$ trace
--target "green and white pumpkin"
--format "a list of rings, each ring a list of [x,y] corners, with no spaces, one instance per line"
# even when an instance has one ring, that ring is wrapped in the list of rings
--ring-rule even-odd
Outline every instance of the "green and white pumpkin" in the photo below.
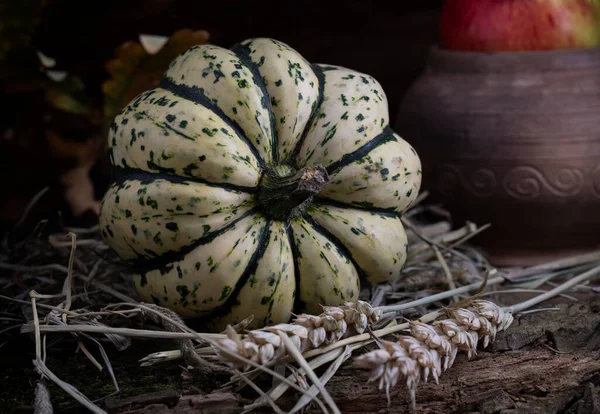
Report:
[[[421,183],[421,163],[414,149],[389,127],[388,101],[380,84],[371,76],[338,66],[310,63],[289,46],[274,39],[258,38],[241,42],[230,50],[213,45],[194,46],[171,62],[159,85],[139,95],[115,118],[109,133],[109,151],[116,178],[102,201],[100,223],[103,237],[122,259],[130,260],[141,299],[172,309],[185,318],[202,318],[218,329],[254,315],[253,327],[288,321],[292,312],[321,313],[321,306],[357,300],[361,283],[373,285],[395,279],[406,260],[407,238],[399,216],[416,199]]]

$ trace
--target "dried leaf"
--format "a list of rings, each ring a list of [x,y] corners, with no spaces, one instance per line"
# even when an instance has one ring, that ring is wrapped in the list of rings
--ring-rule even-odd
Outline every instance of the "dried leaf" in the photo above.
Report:
[[[65,80],[69,74],[65,71],[47,70],[45,73],[52,81],[57,82],[61,82]]]
[[[61,82],[53,81],[48,82],[45,86],[45,92],[46,100],[51,107],[73,114],[88,116],[92,116],[92,104],[84,83],[77,77],[68,74]]]
[[[168,37],[164,36],[156,35],[147,35],[143,34],[139,36],[139,40],[145,51],[150,54],[153,55],[159,52],[166,43],[168,41]]]
[[[47,129],[46,134],[52,156],[62,159],[74,161],[75,166],[61,174],[60,181],[65,187],[64,197],[69,205],[74,216],[79,217],[87,211],[90,211],[99,216],[100,202],[95,199],[94,185],[89,173],[103,152],[104,140],[96,137],[91,137],[82,142],[65,139],[52,131]]]
[[[195,31],[188,29],[182,29],[172,34],[162,46],[150,35],[142,35],[146,46],[151,53],[147,52],[141,42],[128,41],[116,50],[114,59],[106,63],[106,68],[112,78],[103,83],[102,88],[104,95],[104,115],[108,122],[135,97],[146,90],[157,85],[172,60],[190,47],[208,43],[209,33],[203,30]]]
[[[49,73],[57,71],[46,71],[47,75],[53,80],[44,83],[45,91],[45,98],[49,105],[54,108],[60,110],[73,114],[82,115],[92,115],[91,103],[83,82],[78,78],[74,76],[65,74],[61,79],[52,79]]]
[[[56,61],[54,58],[47,56],[43,53],[40,51],[36,51],[36,53],[43,67],[47,68],[51,68],[55,66],[56,65]]]
[[[100,201],[96,200],[94,196],[94,186],[89,174],[91,168],[87,165],[69,170],[61,176],[61,181],[66,187],[65,198],[75,217],[79,217],[89,210],[97,216],[100,214]]]

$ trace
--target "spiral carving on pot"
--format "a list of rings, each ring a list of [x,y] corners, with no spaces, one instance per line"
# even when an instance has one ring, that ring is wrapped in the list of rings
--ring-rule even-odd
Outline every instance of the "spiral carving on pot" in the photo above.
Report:
[[[488,197],[492,195],[497,183],[497,179],[495,174],[492,170],[484,168],[479,169],[469,176],[461,171],[459,168],[453,165],[446,164],[440,167],[438,174],[438,179],[436,185],[437,190],[442,193],[448,195],[454,195],[459,189],[458,187],[465,189],[474,195],[480,197]]]
[[[508,172],[504,179],[504,188],[507,193],[513,197],[518,199],[527,200],[538,198],[544,189],[556,196],[563,197],[576,195],[582,191],[584,184],[584,175],[582,171],[574,168],[561,168],[554,173],[553,179],[548,179],[539,169],[529,166],[520,166],[514,168]]]

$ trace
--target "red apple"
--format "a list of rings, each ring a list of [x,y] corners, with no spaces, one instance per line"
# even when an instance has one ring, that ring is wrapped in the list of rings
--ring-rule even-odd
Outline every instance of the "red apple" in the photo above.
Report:
[[[446,0],[442,12],[440,22],[440,46],[445,49],[469,51],[512,51],[574,49],[592,47],[600,47],[600,0]]]

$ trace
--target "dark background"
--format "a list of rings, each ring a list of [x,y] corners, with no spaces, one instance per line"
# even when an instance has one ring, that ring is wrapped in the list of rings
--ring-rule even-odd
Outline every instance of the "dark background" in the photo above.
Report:
[[[210,34],[210,43],[228,48],[239,41],[252,37],[272,37],[289,44],[311,62],[341,65],[370,74],[381,83],[388,98],[392,125],[396,119],[396,113],[400,100],[408,87],[423,69],[429,48],[438,39],[438,20],[443,0],[397,1],[337,1],[309,0],[297,2],[265,0],[243,1],[153,0],[115,1],[48,0],[31,39],[33,46],[57,61],[56,69],[69,71],[83,81],[92,100],[102,100],[102,82],[108,78],[104,64],[114,57],[115,49],[127,41],[137,41],[139,33],[169,35],[180,29],[207,30]],[[42,219],[59,220],[76,225],[95,224],[96,216],[69,217],[69,205],[64,201],[64,189],[60,183],[60,175],[72,167],[67,160],[54,158],[47,149],[47,127],[41,114],[44,109],[32,91],[31,97],[25,93],[16,95],[19,99],[9,99],[0,116],[0,182],[3,186],[3,202],[0,206],[0,230],[10,229],[19,218],[29,201],[46,185],[50,188],[29,214],[27,222],[31,225]],[[52,116],[59,134],[71,140],[84,140],[94,133],[95,126],[72,117],[63,121],[60,116]],[[99,199],[110,181],[106,158],[102,157],[91,173]],[[9,80],[4,87],[27,90],[27,85],[16,85]],[[21,0],[38,6],[41,0]]]
[[[297,1],[254,0],[250,1],[145,0],[115,1],[64,1],[56,1],[47,9],[45,18],[34,37],[34,42],[44,53],[57,59],[58,63],[66,69],[85,73],[89,76],[104,77],[102,64],[111,57],[114,49],[126,40],[136,40],[139,33],[168,35],[181,28],[207,30],[211,35],[211,43],[228,48],[239,41],[252,37],[271,37],[287,43],[298,51],[309,61],[337,64],[368,73],[381,82],[390,100],[390,112],[393,117],[400,95],[422,68],[427,51],[431,44],[437,41],[439,12],[442,4],[442,0],[420,0],[415,2],[350,0],[342,1],[311,0]]]

